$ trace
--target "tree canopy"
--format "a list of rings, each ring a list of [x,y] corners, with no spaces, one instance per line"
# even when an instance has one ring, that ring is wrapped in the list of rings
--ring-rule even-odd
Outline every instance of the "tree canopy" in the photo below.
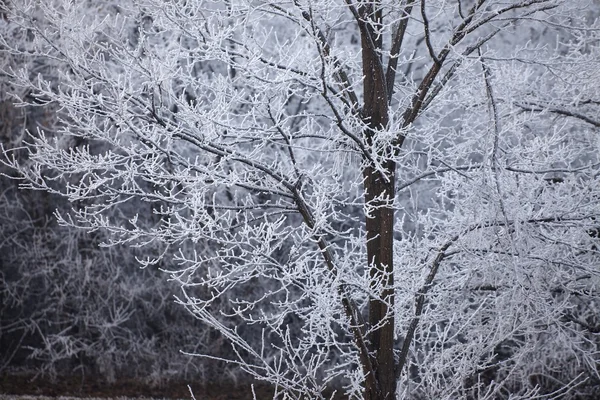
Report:
[[[5,18],[0,51],[19,60],[5,68],[16,104],[55,107],[58,118],[55,128],[31,132],[22,145],[4,146],[5,163],[17,171],[25,187],[65,196],[73,207],[57,216],[63,225],[107,233],[107,245],[128,245],[145,250],[141,265],[161,269],[182,288],[177,300],[196,318],[219,332],[233,348],[226,360],[257,379],[272,383],[285,398],[322,398],[332,384],[349,397],[373,400],[397,398],[496,398],[573,397],[598,384],[598,235],[600,83],[598,6],[594,2],[547,0],[262,1],[146,0],[87,2],[16,0],[1,5]],[[14,155],[26,148],[26,162]]]

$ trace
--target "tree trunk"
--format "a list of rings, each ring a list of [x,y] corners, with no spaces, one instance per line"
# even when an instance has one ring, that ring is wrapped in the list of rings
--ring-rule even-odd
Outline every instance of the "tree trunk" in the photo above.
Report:
[[[390,400],[394,398],[396,386],[393,346],[394,342],[394,320],[393,239],[395,183],[395,172],[396,166],[393,161],[388,161],[378,169],[375,165],[367,165],[363,171],[366,208],[367,257],[371,286],[378,295],[369,299],[369,326],[378,328],[373,330],[369,338],[373,355],[377,387],[367,384],[365,390],[365,399],[370,400]],[[362,110],[362,117],[367,126],[364,136],[369,148],[380,131],[386,130],[389,120],[389,109],[386,80],[381,58],[382,35],[378,34],[382,19],[381,11],[372,4],[361,6],[358,13],[360,17],[358,22],[361,33],[362,56],[364,81],[364,104]],[[379,149],[379,156],[391,155],[390,149]],[[384,290],[379,290],[381,281]]]
[[[387,399],[393,399],[396,387],[393,349],[394,341],[394,321],[393,236],[394,212],[393,206],[394,192],[394,177],[395,163],[389,162],[385,169],[388,180],[384,179],[381,173],[370,167],[365,168],[364,173],[365,199],[368,204],[369,211],[366,219],[367,243],[367,250],[370,280],[373,287],[382,281],[384,288],[379,294],[379,298],[374,297],[369,300],[369,326],[380,326],[369,336],[371,348],[374,352],[376,360],[375,364],[376,378],[381,392],[377,394],[377,388],[367,388],[366,399],[372,400]]]

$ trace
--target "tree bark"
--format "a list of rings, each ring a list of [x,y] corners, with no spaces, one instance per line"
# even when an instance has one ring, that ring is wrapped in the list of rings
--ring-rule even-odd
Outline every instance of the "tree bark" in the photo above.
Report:
[[[394,320],[393,239],[395,183],[395,172],[396,166],[393,161],[387,161],[381,166],[368,164],[363,171],[366,211],[367,258],[371,287],[377,293],[369,301],[369,326],[373,330],[369,338],[374,359],[376,379],[376,386],[366,384],[365,395],[366,400],[390,400],[394,398],[396,386],[393,346],[394,342]],[[362,110],[362,117],[367,126],[364,133],[366,143],[370,149],[379,132],[387,128],[389,121],[389,109],[386,79],[381,57],[382,37],[378,32],[381,26],[382,14],[372,3],[358,9],[358,23],[361,34],[362,55],[364,82],[364,104]],[[392,150],[379,148],[380,156],[384,156]]]
[[[394,339],[394,322],[393,235],[394,213],[393,205],[394,193],[394,179],[395,165],[392,161],[385,168],[388,180],[385,180],[380,172],[371,167],[365,168],[364,173],[365,198],[369,211],[366,219],[367,247],[370,280],[373,290],[382,281],[384,289],[378,293],[380,297],[372,297],[369,301],[369,326],[378,328],[373,331],[369,337],[376,361],[375,366],[376,376],[381,392],[377,393],[375,388],[367,388],[366,399],[372,400],[387,399],[393,399],[396,387],[394,355],[393,351]]]

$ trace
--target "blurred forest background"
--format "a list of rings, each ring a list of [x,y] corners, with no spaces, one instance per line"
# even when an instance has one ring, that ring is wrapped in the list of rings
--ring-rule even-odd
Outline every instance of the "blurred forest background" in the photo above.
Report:
[[[194,383],[237,383],[240,374],[237,369],[214,360],[207,362],[182,354],[199,352],[221,356],[227,356],[228,347],[219,334],[202,324],[173,301],[179,287],[166,280],[159,267],[141,269],[136,257],[146,257],[149,251],[126,246],[100,247],[108,239],[102,231],[90,232],[57,225],[55,212],[72,207],[65,198],[42,191],[21,190],[15,172],[6,166],[0,166],[0,376],[19,375],[60,382],[66,378],[113,383],[126,380],[137,380],[141,383],[160,386],[172,381]],[[27,134],[37,135],[40,131],[55,135],[60,111],[51,106],[15,106],[15,93],[29,101],[28,93],[20,90],[5,73],[10,68],[19,69],[27,60],[2,53],[0,66],[0,98],[0,141],[6,149],[19,148],[19,162],[27,163]],[[37,59],[35,69],[57,73],[41,59]],[[151,225],[157,217],[149,209],[144,215]],[[5,34],[13,28],[3,16],[2,26]],[[75,208],[83,208],[85,204],[81,202]],[[139,208],[148,208],[140,202]]]
[[[42,191],[20,190],[11,170],[2,166],[0,181],[0,373],[37,375],[48,378],[74,374],[86,379],[105,378],[110,382],[124,378],[138,378],[149,383],[159,384],[169,380],[220,381],[236,381],[237,371],[224,365],[207,367],[206,363],[182,354],[181,351],[196,352],[200,351],[218,355],[226,351],[222,338],[190,316],[184,308],[176,305],[173,296],[179,288],[166,280],[164,274],[152,268],[141,269],[136,259],[140,252],[128,246],[99,247],[106,239],[101,231],[90,233],[57,224],[54,212],[65,207],[65,199]],[[2,82],[0,109],[0,134],[4,145],[21,146],[26,137],[25,130],[53,132],[57,110],[40,107],[16,108],[8,95],[7,82]]]

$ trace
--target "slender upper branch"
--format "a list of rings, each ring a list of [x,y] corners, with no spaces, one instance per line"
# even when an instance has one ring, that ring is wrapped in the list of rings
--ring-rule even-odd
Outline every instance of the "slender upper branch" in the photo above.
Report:
[[[397,65],[398,65],[398,60],[404,38],[408,24],[409,18],[413,8],[415,0],[407,0],[407,1],[402,11],[403,16],[402,16],[392,39],[392,44],[390,52],[390,56],[385,76],[386,76],[386,81],[388,98],[388,102],[390,102],[393,95],[394,81],[395,81]]]
[[[517,107],[518,106],[525,111],[536,112],[541,112],[546,111],[555,114],[559,115],[573,118],[578,119],[594,126],[600,129],[600,121],[578,112],[554,106],[547,106],[533,102],[526,102],[524,103],[517,103]]]
[[[354,111],[358,111],[359,104],[358,97],[354,91],[352,84],[340,61],[336,57],[331,54],[331,47],[327,39],[321,29],[315,23],[312,15],[307,11],[302,11],[302,16],[311,26],[313,33],[318,41],[317,43],[322,53],[326,58],[331,59],[336,69],[335,73],[339,82],[343,88],[343,92],[348,96],[350,108]],[[295,1],[296,6],[299,7],[298,1]]]

